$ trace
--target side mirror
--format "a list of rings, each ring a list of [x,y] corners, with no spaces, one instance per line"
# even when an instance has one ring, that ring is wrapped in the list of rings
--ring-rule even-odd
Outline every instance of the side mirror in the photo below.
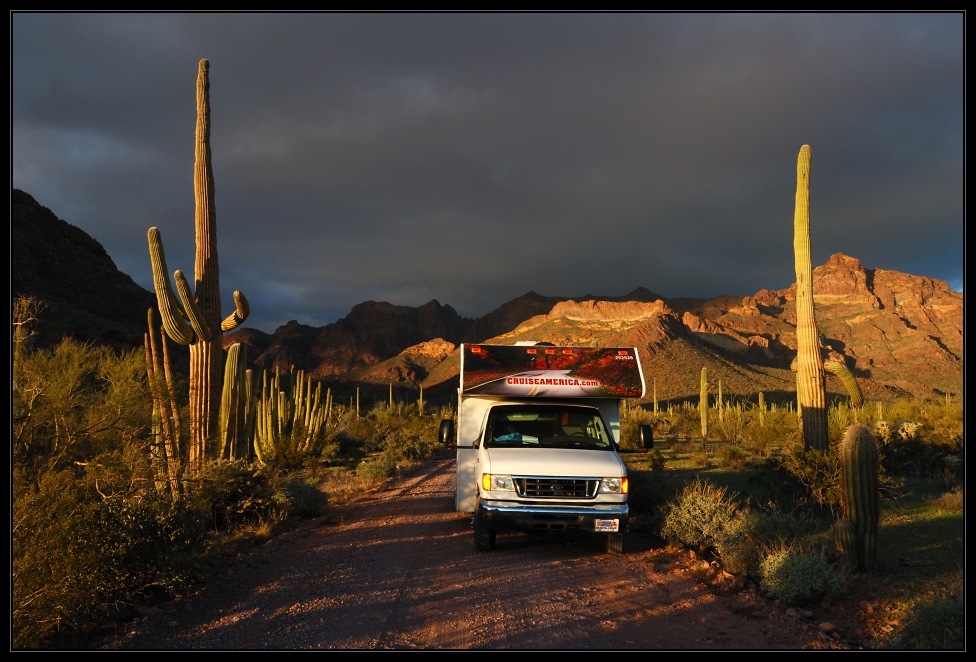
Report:
[[[645,449],[649,449],[653,448],[653,441],[652,426],[647,424],[638,425],[638,437],[639,447]]]
[[[446,419],[441,421],[439,429],[439,440],[441,444],[450,445],[454,440],[455,435],[454,428],[454,420]]]

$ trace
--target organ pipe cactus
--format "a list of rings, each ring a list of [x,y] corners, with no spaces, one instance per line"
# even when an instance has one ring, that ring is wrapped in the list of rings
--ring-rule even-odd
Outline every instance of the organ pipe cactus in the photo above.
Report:
[[[853,523],[858,568],[863,571],[873,571],[876,558],[876,545],[879,510],[878,499],[878,449],[876,440],[868,427],[861,425],[851,425],[845,432],[839,447],[840,473],[844,513],[844,517]]]
[[[814,315],[812,268],[810,242],[809,185],[811,157],[810,147],[803,144],[798,155],[794,226],[794,246],[796,279],[797,353],[797,389],[798,405],[802,418],[803,434],[806,447],[825,452],[828,448],[825,372],[820,351],[819,335]]]
[[[283,387],[278,368],[269,383],[267,372],[264,373],[262,395],[255,401],[254,449],[258,460],[265,465],[280,464],[296,464],[304,458],[314,456],[320,451],[328,417],[331,412],[331,393],[327,393],[324,403],[321,394],[321,383],[317,383],[313,391],[311,377],[306,378],[304,372],[299,369],[289,390]]]
[[[234,293],[235,311],[221,321],[221,311],[214,186],[210,141],[209,65],[208,60],[200,60],[196,86],[197,108],[194,175],[196,256],[193,289],[181,271],[175,271],[174,278],[179,299],[174,293],[170,283],[161,236],[157,228],[150,228],[148,235],[154,285],[165,332],[172,340],[190,348],[190,430],[189,457],[191,473],[198,473],[206,453],[206,441],[217,434],[221,386],[222,333],[234,329],[246,319],[249,313],[248,301],[239,291]]]
[[[701,431],[703,442],[707,439],[707,435],[708,427],[707,422],[708,416],[707,412],[708,406],[708,396],[707,369],[703,367],[701,372],[700,385],[700,401],[699,406],[701,426]]]

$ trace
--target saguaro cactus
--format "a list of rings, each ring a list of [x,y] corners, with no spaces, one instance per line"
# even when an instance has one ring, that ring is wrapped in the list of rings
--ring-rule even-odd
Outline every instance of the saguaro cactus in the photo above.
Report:
[[[812,268],[810,245],[809,186],[811,156],[810,147],[803,144],[798,155],[794,226],[794,245],[796,278],[797,354],[797,384],[798,404],[802,413],[803,434],[806,447],[826,451],[828,447],[825,372],[821,356],[819,335],[814,315]]]
[[[876,558],[876,544],[879,509],[878,502],[878,452],[877,443],[869,428],[862,425],[851,425],[845,432],[839,448],[839,455],[841,471],[841,484],[845,519],[853,523],[858,568],[863,571],[873,571]],[[846,539],[849,545],[849,532]],[[840,529],[835,529],[836,536]]]
[[[701,372],[700,387],[700,402],[699,406],[702,437],[703,441],[707,440],[707,433],[708,429],[707,422],[708,416],[707,412],[708,406],[708,396],[707,369],[703,367]]]
[[[153,308],[147,310],[148,332],[144,336],[147,370],[147,375],[153,400],[152,431],[157,462],[157,466],[166,477],[172,495],[176,497],[181,496],[182,492],[179,480],[181,453],[179,408],[177,404],[165,334],[161,333],[161,339],[163,358],[163,367],[160,366],[160,359],[155,336]]]
[[[193,291],[181,271],[175,271],[174,276],[179,299],[173,293],[168,276],[161,236],[157,228],[150,228],[148,235],[155,290],[166,333],[173,341],[190,347],[190,426],[189,457],[191,473],[198,472],[206,452],[206,442],[217,434],[222,380],[222,332],[231,330],[243,322],[249,314],[248,302],[240,291],[233,293],[237,310],[221,322],[214,185],[211,161],[210,134],[209,65],[208,60],[201,60],[198,68],[197,87],[197,110],[194,177],[196,255]]]
[[[253,372],[246,369],[246,349],[239,343],[235,343],[228,349],[225,370],[220,409],[220,435],[221,445],[219,457],[232,460],[242,459],[249,460],[254,414],[253,390],[251,382]]]

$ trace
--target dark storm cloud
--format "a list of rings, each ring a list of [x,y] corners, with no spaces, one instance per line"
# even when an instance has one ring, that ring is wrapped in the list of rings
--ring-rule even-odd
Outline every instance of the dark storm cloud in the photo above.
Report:
[[[853,15],[105,15],[13,15],[13,182],[103,243],[120,268],[146,287],[151,286],[145,232],[153,224],[162,230],[171,269],[193,269],[192,150],[196,62],[211,60],[212,134],[224,308],[237,288],[252,300],[252,326],[268,331],[291,318],[318,326],[343,315],[357,302],[370,299],[417,306],[434,297],[473,317],[531,289],[548,295],[623,294],[640,285],[670,297],[750,294],[763,287],[786,287],[792,280],[792,222],[796,154],[803,143],[812,145],[812,244],[816,264],[840,250],[874,266],[962,282],[963,174],[963,23],[961,14]]]

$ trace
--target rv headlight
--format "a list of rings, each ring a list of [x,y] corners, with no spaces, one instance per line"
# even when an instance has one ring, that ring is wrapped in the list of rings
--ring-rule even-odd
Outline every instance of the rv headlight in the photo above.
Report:
[[[482,474],[482,487],[484,490],[515,491],[514,482],[510,475]]]
[[[605,478],[601,481],[600,492],[605,493],[624,494],[628,493],[628,477],[623,477],[621,478]]]

